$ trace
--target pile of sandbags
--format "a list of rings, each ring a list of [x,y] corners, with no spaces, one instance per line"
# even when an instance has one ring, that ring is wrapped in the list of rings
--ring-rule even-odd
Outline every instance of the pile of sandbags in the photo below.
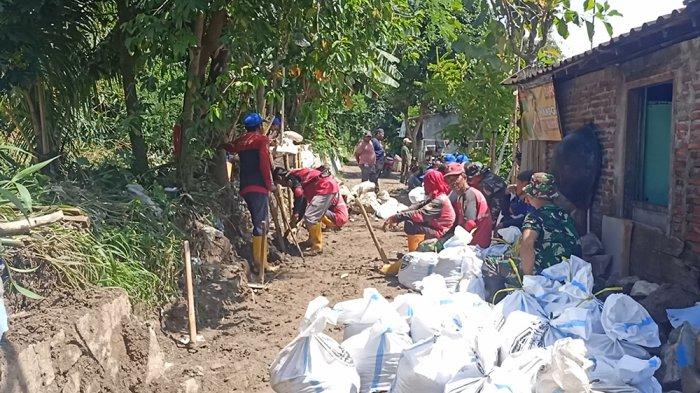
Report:
[[[336,391],[341,386],[349,391],[368,392],[488,393],[499,391],[522,392],[630,392],[661,393],[661,387],[654,374],[661,364],[659,358],[650,356],[646,349],[660,346],[658,328],[645,309],[631,297],[621,294],[609,295],[603,303],[592,293],[593,283],[591,264],[575,257],[546,269],[541,275],[522,277],[522,288],[515,289],[498,304],[492,305],[475,293],[458,291],[462,281],[455,281],[456,260],[460,261],[460,274],[472,273],[472,259],[478,260],[473,249],[463,248],[466,238],[457,238],[445,253],[411,253],[407,263],[412,266],[415,279],[431,268],[432,273],[410,283],[419,293],[403,293],[390,302],[374,288],[365,289],[362,298],[340,302],[330,310],[323,303],[323,312],[308,313],[304,324],[303,333],[282,351],[270,370],[273,389],[278,392],[305,391],[305,381],[312,381],[323,388],[315,391]],[[320,332],[327,322],[343,327],[343,342],[339,345]],[[313,346],[304,353],[303,348],[312,344],[321,339],[332,352],[347,354],[348,360],[342,363]],[[288,365],[292,358],[319,368],[302,370]],[[440,266],[442,259],[451,261],[446,267]],[[328,368],[325,376],[315,371]]]

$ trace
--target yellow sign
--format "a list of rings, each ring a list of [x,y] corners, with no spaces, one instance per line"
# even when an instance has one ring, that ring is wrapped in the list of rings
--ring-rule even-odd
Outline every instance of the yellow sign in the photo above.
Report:
[[[522,110],[522,128],[524,140],[549,141],[559,141],[562,139],[555,94],[553,82],[526,89],[522,87],[519,88],[519,97]]]

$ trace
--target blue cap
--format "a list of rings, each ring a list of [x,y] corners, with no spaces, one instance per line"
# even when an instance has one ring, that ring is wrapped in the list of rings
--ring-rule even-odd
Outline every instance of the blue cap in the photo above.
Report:
[[[451,154],[446,154],[448,155],[445,155],[443,160],[446,164],[448,163],[452,163],[456,162],[456,160],[455,156]]]
[[[244,118],[243,123],[243,125],[247,128],[253,128],[258,126],[262,124],[263,123],[263,119],[260,114],[253,112],[254,113],[250,113]]]
[[[456,162],[459,163],[463,163],[468,160],[467,156],[462,154],[460,154],[456,156]]]
[[[271,124],[274,126],[280,126],[281,124],[281,119],[278,117],[276,117],[273,119]]]
[[[465,154],[464,157],[463,164],[466,164],[471,163],[471,160],[468,155]]]

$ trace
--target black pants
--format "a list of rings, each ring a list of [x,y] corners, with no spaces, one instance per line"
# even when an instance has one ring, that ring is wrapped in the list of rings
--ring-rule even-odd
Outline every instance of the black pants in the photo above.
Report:
[[[267,224],[267,220],[269,212],[269,194],[265,193],[250,192],[244,195],[243,196],[251,216],[253,227],[253,236],[261,236],[265,234],[265,229]]]

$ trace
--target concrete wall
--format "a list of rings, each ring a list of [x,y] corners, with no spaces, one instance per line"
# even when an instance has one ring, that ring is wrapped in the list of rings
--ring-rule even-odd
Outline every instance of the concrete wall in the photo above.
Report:
[[[670,205],[663,225],[658,229],[637,223],[633,232],[632,271],[652,280],[683,283],[700,293],[700,192],[700,37],[658,51],[653,54],[556,84],[559,109],[565,135],[592,121],[601,129],[600,140],[603,150],[602,176],[592,210],[591,229],[601,236],[603,215],[628,218],[625,207],[626,148],[632,143],[627,136],[627,113],[629,90],[666,81],[674,82],[674,98],[670,190]],[[555,144],[550,144],[548,157]]]

